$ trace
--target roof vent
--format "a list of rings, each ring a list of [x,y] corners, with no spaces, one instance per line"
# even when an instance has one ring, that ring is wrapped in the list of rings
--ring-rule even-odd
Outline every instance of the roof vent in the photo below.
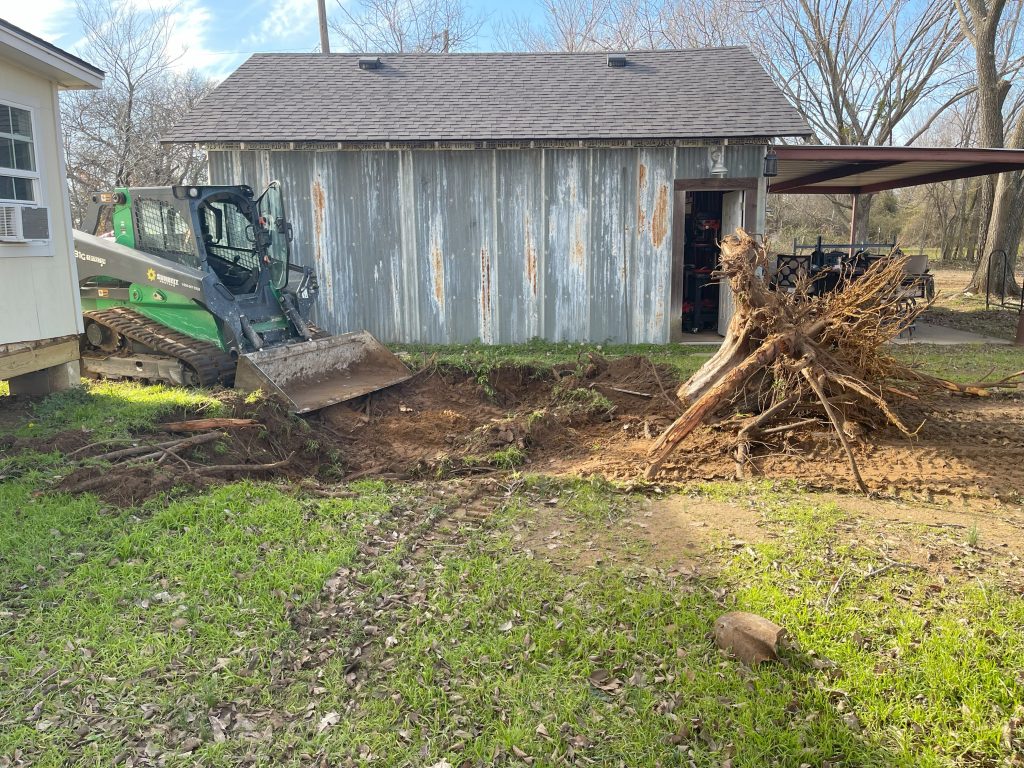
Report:
[[[625,54],[609,54],[607,57],[607,67],[626,67],[627,61]]]
[[[369,70],[381,68],[381,61],[380,57],[359,57],[358,61],[358,65],[361,70]]]

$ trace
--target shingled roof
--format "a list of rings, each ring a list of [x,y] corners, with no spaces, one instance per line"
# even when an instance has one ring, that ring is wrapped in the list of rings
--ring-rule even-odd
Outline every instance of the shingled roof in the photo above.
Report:
[[[810,135],[810,128],[746,47],[626,52],[626,67],[608,67],[607,53],[529,53],[381,54],[379,69],[360,69],[358,54],[254,54],[163,137],[163,142],[237,142],[328,141],[332,142],[733,138]]]

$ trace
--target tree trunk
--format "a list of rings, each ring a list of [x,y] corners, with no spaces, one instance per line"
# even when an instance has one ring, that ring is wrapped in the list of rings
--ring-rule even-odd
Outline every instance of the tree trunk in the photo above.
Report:
[[[984,290],[984,284],[979,281],[987,276],[989,290],[993,295],[1006,296],[1020,296],[1020,289],[1014,277],[1019,241],[1020,206],[1023,202],[1022,198],[1019,172],[1001,173],[996,180],[994,198],[984,243],[985,248],[970,287]],[[1024,113],[1018,119],[1008,145],[1012,147],[1020,147],[1024,142]]]
[[[999,23],[1006,0],[955,0],[965,36],[971,41],[975,54],[977,74],[978,138],[980,146],[988,148],[1003,148],[1005,139],[1002,108],[1011,84],[1001,78],[996,59],[995,44]],[[1002,290],[1002,262],[998,258],[993,266],[992,252],[1003,249],[1003,233],[1008,209],[1001,209],[1000,215],[1005,217],[1001,221],[995,218],[997,204],[1003,203],[996,178],[989,176],[982,181],[979,212],[978,247],[978,264],[967,290],[976,293],[994,289]]]
[[[873,194],[851,195],[853,203],[851,214],[851,243],[865,243],[870,242],[870,211],[873,198]]]

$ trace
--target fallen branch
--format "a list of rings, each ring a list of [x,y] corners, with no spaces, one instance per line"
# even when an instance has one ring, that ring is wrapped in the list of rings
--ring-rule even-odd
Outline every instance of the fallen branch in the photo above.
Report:
[[[840,440],[842,446],[847,456],[852,473],[860,491],[867,495],[868,489],[861,475],[855,458],[848,442],[843,424],[843,418],[833,407],[826,396],[822,388],[821,379],[826,378],[823,372],[820,377],[815,377],[808,368],[804,368],[801,372],[819,399]]]
[[[642,398],[649,399],[653,398],[652,394],[606,385],[598,384],[594,386],[625,394]]]
[[[660,375],[654,362],[649,358],[645,358],[651,369],[660,392],[665,400],[671,404],[678,414],[683,412],[677,399],[670,396],[666,390]]]
[[[146,443],[93,456],[88,458],[88,460],[94,460],[112,462],[145,454],[152,453],[153,451],[171,447],[181,442],[182,438],[156,443]]]
[[[785,424],[761,430],[759,434],[768,435],[784,432],[819,423],[819,418],[808,418],[799,421]]]
[[[196,432],[212,430],[235,429],[260,426],[262,422],[252,418],[207,418],[158,424],[156,428],[168,432]]]
[[[227,436],[224,432],[217,431],[199,434],[194,436],[147,447],[154,451],[135,456],[130,463],[138,463],[158,459],[167,452],[175,453],[204,444],[212,442]]]
[[[82,453],[97,447],[115,444],[121,444],[135,442],[135,438],[113,438],[105,440],[99,441],[83,446],[64,455],[68,459]]]
[[[193,472],[200,475],[236,472],[259,472],[270,471],[282,468],[290,464],[295,454],[293,453],[281,461],[262,464],[242,464],[212,465],[194,468]]]

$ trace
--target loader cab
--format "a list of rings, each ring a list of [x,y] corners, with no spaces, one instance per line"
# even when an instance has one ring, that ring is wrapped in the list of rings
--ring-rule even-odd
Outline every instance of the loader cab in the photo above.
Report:
[[[222,284],[235,296],[252,295],[268,285],[279,291],[287,285],[288,275],[290,227],[285,219],[283,201],[278,184],[274,182],[255,200],[249,187],[193,187],[185,189],[193,210],[197,239],[208,268],[217,274]]]

